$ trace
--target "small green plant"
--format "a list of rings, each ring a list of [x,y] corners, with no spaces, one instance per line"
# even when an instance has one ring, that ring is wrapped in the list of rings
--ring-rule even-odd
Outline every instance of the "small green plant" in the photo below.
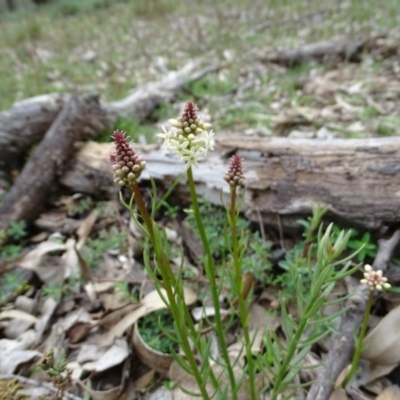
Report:
[[[23,240],[27,235],[27,225],[25,221],[19,221],[15,222],[12,222],[8,228],[0,231],[0,248],[1,252],[0,256],[0,260],[3,259],[9,261],[16,259],[21,253],[23,248],[24,240]]]
[[[27,234],[27,225],[25,221],[20,221],[16,222],[12,222],[10,226],[7,231],[7,236],[12,239],[17,241],[18,240],[23,239]]]
[[[91,197],[89,196],[85,196],[71,202],[67,203],[66,207],[69,216],[75,218],[73,217],[78,217],[84,214],[93,208],[93,201]]]
[[[99,232],[96,238],[89,238],[86,242],[86,247],[84,248],[83,255],[88,265],[92,268],[96,268],[97,264],[102,261],[104,256],[107,252],[114,251],[125,252],[127,243],[128,234],[126,230],[120,230],[114,226],[107,230],[103,230]]]
[[[13,271],[7,272],[2,276],[0,278],[0,303],[4,303],[17,296],[27,291],[31,287],[26,279],[25,275],[22,270]]]
[[[58,390],[55,399],[58,400],[58,399],[63,400],[65,392],[69,389],[72,384],[72,371],[66,367],[68,362],[65,349],[61,349],[56,358],[54,350],[44,355],[38,364],[38,367],[47,373],[51,379],[54,385]]]
[[[174,335],[175,329],[173,315],[167,310],[159,310],[141,317],[138,322],[138,329],[143,340],[153,349],[162,353],[170,353],[172,348],[176,347],[176,342],[171,340],[170,337]]]
[[[118,293],[122,295],[120,300],[124,301],[128,300],[134,303],[138,303],[140,301],[138,288],[135,285],[132,289],[130,286],[131,286],[129,282],[125,281],[120,281],[122,282],[116,282],[114,285],[116,293]]]
[[[77,292],[80,285],[81,284],[81,280],[79,276],[72,276],[65,281],[60,283],[56,283],[46,284],[42,286],[42,290],[43,296],[47,298],[51,297],[55,299],[57,303],[60,303],[63,297],[67,296],[71,296],[75,292]]]

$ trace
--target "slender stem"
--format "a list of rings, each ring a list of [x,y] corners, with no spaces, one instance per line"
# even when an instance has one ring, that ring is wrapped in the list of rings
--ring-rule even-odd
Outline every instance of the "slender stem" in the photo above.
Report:
[[[247,360],[249,385],[250,391],[250,396],[252,400],[256,400],[258,397],[256,392],[254,364],[252,356],[252,345],[249,333],[249,327],[248,310],[246,306],[246,303],[243,292],[243,284],[239,245],[237,237],[237,209],[236,203],[237,187],[231,187],[230,191],[231,197],[230,210],[229,208],[232,243],[232,252],[234,268],[234,277],[237,295],[239,311],[239,315],[242,326]]]
[[[370,317],[371,310],[374,294],[374,290],[370,289],[366,307],[358,339],[357,340],[355,351],[352,361],[351,367],[347,374],[345,379],[342,385],[342,388],[345,388],[350,381],[352,377],[356,371],[363,347],[363,342],[368,325],[369,315]]]
[[[153,227],[153,223],[145,205],[139,186],[136,182],[132,188],[134,195],[135,201],[139,209],[140,214],[145,224],[156,255],[157,264],[160,266],[159,270],[163,278],[164,284],[162,285],[167,293],[168,303],[169,308],[174,317],[180,333],[182,347],[190,365],[191,371],[199,387],[203,399],[210,400],[206,387],[206,382],[202,377],[189,341],[185,321],[189,324],[193,339],[196,337],[195,332],[195,328],[188,309],[184,304],[185,318],[181,315],[173,289],[176,282],[176,279],[170,267],[169,261],[162,249],[159,248],[155,239],[155,233]]]
[[[215,313],[215,321],[216,331],[220,347],[227,371],[232,391],[232,399],[237,400],[236,382],[233,370],[229,356],[224,331],[223,322],[221,316],[219,300],[219,296],[214,269],[214,265],[210,248],[205,230],[201,216],[191,166],[187,171],[188,182],[189,186],[195,220],[206,256],[205,268],[205,272],[208,280]]]
[[[310,313],[314,307],[314,303],[319,297],[320,294],[318,290],[315,295],[311,298],[301,319],[292,340],[290,341],[287,353],[285,358],[281,366],[274,382],[274,386],[272,394],[270,400],[277,400],[279,394],[279,388],[288,371],[288,368],[297,348],[297,346],[306,327],[309,319],[312,315]]]

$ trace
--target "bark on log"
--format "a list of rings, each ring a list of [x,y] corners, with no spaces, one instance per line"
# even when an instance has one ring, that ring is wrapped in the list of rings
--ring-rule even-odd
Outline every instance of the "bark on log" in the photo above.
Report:
[[[194,170],[194,175],[199,192],[216,204],[220,204],[221,187],[227,195],[228,189],[223,177],[228,165],[227,157],[236,152],[242,155],[247,169],[246,192],[243,209],[249,219],[259,222],[260,215],[265,224],[275,226],[279,223],[277,215],[285,227],[299,227],[296,223],[298,219],[310,214],[312,207],[318,204],[329,209],[329,216],[339,222],[367,229],[375,230],[400,223],[400,167],[398,161],[400,157],[400,138],[395,137],[370,139],[339,139],[330,141],[313,139],[265,138],[256,138],[227,137],[218,139],[218,150],[199,163],[200,168]],[[110,144],[87,143],[77,155],[69,171],[62,177],[62,183],[74,191],[97,195],[114,196],[117,188],[113,182],[109,162]],[[143,179],[148,179],[149,175],[167,184],[180,175],[183,171],[183,164],[156,146],[138,147],[138,151],[143,154],[147,164]],[[180,185],[180,195],[185,196],[185,185]]]
[[[38,96],[15,103],[11,109],[0,113],[0,169],[5,169],[9,171],[19,166],[19,156],[27,152],[32,145],[41,140],[44,134],[49,128],[63,106],[68,96],[56,94]]]
[[[73,155],[75,141],[81,139],[89,131],[99,131],[107,121],[98,103],[98,98],[91,96],[81,101],[76,95],[72,95],[46,134],[44,139],[36,149],[25,166],[13,187],[7,194],[0,206],[0,227],[4,229],[11,221],[20,220],[30,221],[36,217],[52,192],[57,178],[61,177],[65,171],[65,166]]]
[[[25,154],[34,144],[40,141],[55,119],[63,106],[68,101],[69,95],[50,94],[35,97],[14,104],[12,108],[0,113],[0,168],[9,171],[20,166],[21,161],[21,155]],[[158,82],[150,82],[135,89],[132,94],[122,100],[102,105],[105,115],[109,120],[109,127],[111,127],[119,117],[127,117],[141,121],[145,120],[163,101],[169,101],[189,83],[201,78],[207,74],[218,69],[217,65],[203,67],[196,63],[189,63],[181,69],[168,74]]]

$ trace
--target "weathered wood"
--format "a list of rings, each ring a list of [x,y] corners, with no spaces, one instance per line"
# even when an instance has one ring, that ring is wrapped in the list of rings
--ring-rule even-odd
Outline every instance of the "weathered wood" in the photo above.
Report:
[[[93,130],[97,131],[105,125],[107,121],[98,103],[98,99],[94,97],[88,97],[81,101],[76,95],[72,95],[46,134],[44,139],[32,154],[17,180],[0,205],[0,226],[5,228],[11,221],[20,220],[32,221],[43,207],[56,186],[56,180],[63,175],[67,161],[71,159],[75,150],[74,145],[76,141],[84,137],[87,132]]]
[[[347,38],[337,38],[337,39],[322,41],[298,47],[294,49],[285,49],[283,48],[277,49],[257,58],[259,61],[276,63],[288,67],[293,67],[303,63],[329,61],[333,58],[342,61],[360,62],[363,49],[371,39],[362,39],[354,40]]]
[[[32,145],[40,140],[48,129],[60,111],[68,97],[67,95],[52,94],[46,95],[38,96],[15,103],[11,109],[4,111],[0,113],[0,169],[5,169],[9,171],[18,167],[21,161],[19,156],[27,152]]]
[[[295,227],[297,220],[309,214],[312,207],[318,204],[330,210],[328,216],[340,222],[367,229],[378,229],[400,223],[400,167],[398,162],[400,155],[400,138],[352,139],[323,140],[311,139],[225,137],[218,139],[218,151],[210,153],[206,160],[199,162],[200,168],[194,170],[194,175],[199,193],[204,195],[216,204],[220,204],[221,187],[228,194],[228,188],[223,178],[228,165],[228,156],[236,151],[243,156],[247,169],[246,192],[243,209],[249,219],[259,221],[260,215],[265,224],[277,226],[278,222],[277,215],[285,227]],[[62,183],[77,192],[109,196],[115,195],[117,188],[113,182],[109,161],[110,145],[104,144],[88,143],[77,155],[69,171],[62,177]],[[148,179],[150,174],[157,180],[168,184],[183,172],[183,165],[172,156],[167,154],[157,146],[137,147],[148,164],[142,179]],[[182,184],[178,193],[184,197],[187,192],[186,186]]]
[[[22,156],[36,143],[40,141],[55,119],[61,109],[68,99],[69,95],[50,94],[35,97],[14,104],[12,108],[0,113],[0,168],[9,171],[20,166],[23,160]],[[201,78],[207,74],[218,69],[217,65],[203,67],[197,63],[188,63],[180,70],[168,73],[164,78],[157,82],[151,82],[137,87],[129,96],[122,100],[101,105],[105,116],[109,121],[110,128],[119,117],[128,117],[138,121],[142,121],[149,117],[154,110],[164,101],[169,101],[189,83]]]

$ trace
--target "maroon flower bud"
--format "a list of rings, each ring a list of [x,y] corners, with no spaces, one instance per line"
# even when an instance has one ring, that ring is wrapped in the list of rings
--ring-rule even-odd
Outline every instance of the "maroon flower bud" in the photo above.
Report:
[[[129,142],[124,132],[117,130],[113,133],[112,137],[114,141],[115,148],[114,152],[110,154],[110,159],[114,172],[114,181],[120,185],[129,187],[137,181],[145,167],[146,163],[142,161]]]
[[[230,186],[235,187],[241,186],[242,188],[244,185],[245,178],[243,164],[243,160],[241,156],[237,154],[236,154],[231,157],[230,161],[230,165],[228,170],[224,177],[224,179]]]

